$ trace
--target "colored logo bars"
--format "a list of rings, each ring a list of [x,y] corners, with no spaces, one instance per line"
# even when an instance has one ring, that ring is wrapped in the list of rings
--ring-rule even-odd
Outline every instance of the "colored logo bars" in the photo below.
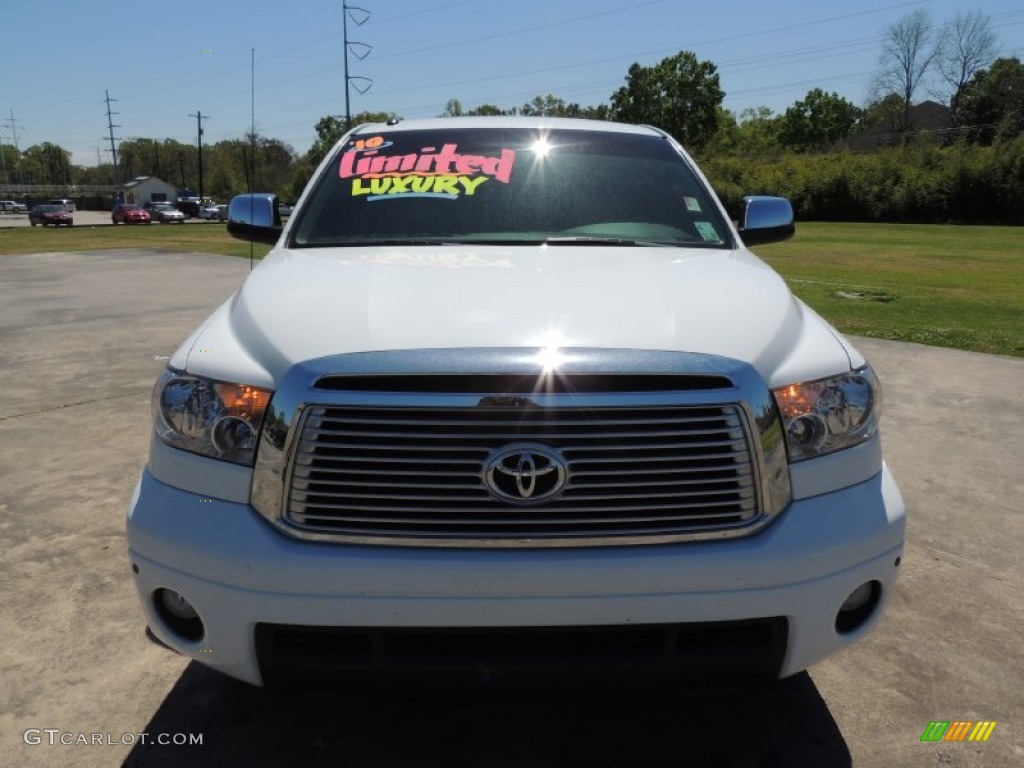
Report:
[[[988,740],[996,725],[996,721],[931,721],[919,739],[924,742],[951,741],[975,741],[979,742]]]

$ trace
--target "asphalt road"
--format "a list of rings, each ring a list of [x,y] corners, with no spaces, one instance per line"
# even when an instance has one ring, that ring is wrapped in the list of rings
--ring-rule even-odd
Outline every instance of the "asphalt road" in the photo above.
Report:
[[[885,383],[884,447],[909,506],[908,544],[897,594],[880,628],[860,645],[794,678],[759,690],[643,700],[607,695],[526,701],[348,701],[268,695],[189,662],[147,641],[125,554],[124,515],[149,439],[149,392],[155,377],[181,339],[238,285],[249,269],[245,260],[199,254],[121,251],[0,256],[0,641],[0,766],[231,766],[235,765],[430,766],[711,766],[715,768],[803,766],[1024,766],[1024,585],[1019,554],[1024,537],[1024,409],[1020,392],[1024,361],[873,340],[857,340]],[[997,725],[987,743],[921,743],[922,732],[932,720],[996,720]],[[139,744],[142,734],[201,734],[202,746]],[[103,744],[60,744],[80,737]]]

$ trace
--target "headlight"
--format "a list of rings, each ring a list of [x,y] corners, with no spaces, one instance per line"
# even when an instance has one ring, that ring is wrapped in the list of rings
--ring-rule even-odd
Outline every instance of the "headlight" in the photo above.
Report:
[[[251,466],[254,462],[255,450],[264,413],[272,393],[255,387],[209,379],[166,369],[155,385],[152,402],[154,425],[160,439],[173,447],[218,459]]]
[[[871,368],[866,365],[861,369],[830,378],[790,385],[773,390],[774,397],[782,415],[790,461],[794,462],[813,458],[856,445],[869,439],[877,432],[881,401],[880,385]]]

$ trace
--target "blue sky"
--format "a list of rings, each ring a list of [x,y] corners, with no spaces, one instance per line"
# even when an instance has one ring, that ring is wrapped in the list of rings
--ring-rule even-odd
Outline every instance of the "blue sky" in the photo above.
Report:
[[[780,112],[817,86],[865,104],[884,29],[906,14],[923,8],[938,27],[962,11],[979,10],[992,16],[1001,55],[1024,57],[1024,7],[1016,0],[870,0],[860,4],[794,0],[785,3],[658,0],[348,0],[371,13],[362,27],[350,24],[349,39],[373,46],[363,61],[350,57],[350,74],[373,79],[365,95],[352,91],[352,110],[393,111],[406,118],[437,116],[452,97],[468,108],[487,102],[507,108],[547,93],[584,104],[606,102],[634,61],[647,66],[685,48],[718,65],[727,108],[737,112],[764,104]],[[109,3],[95,0],[0,1],[4,41],[0,82],[0,141],[12,144],[11,109],[20,149],[48,140],[66,147],[76,164],[91,165],[109,157],[104,92],[111,93],[116,137],[170,138],[195,143],[197,109],[206,115],[204,143],[243,136],[250,128],[251,51],[255,49],[255,124],[259,133],[284,140],[300,153],[310,147],[318,118],[344,112],[342,0],[217,0]]]

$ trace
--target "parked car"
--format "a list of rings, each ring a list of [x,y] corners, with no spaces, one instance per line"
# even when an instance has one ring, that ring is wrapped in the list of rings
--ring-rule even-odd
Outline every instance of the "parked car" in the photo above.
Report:
[[[29,214],[30,225],[35,226],[40,224],[43,226],[52,225],[57,226],[62,225],[73,226],[73,214],[60,205],[42,204],[33,207]]]
[[[67,198],[55,198],[47,201],[47,205],[57,205],[61,206],[66,210],[73,213],[76,209],[74,201]]]
[[[154,439],[127,513],[128,558],[145,619],[155,637],[184,656],[256,685],[317,683],[348,691],[367,683],[419,680],[495,688],[524,679],[646,679],[658,687],[714,686],[791,676],[859,641],[877,625],[894,592],[904,547],[905,505],[883,458],[879,432],[881,393],[875,372],[853,345],[789,291],[786,282],[747,248],[793,235],[793,209],[783,197],[747,197],[737,228],[694,162],[672,136],[655,127],[541,118],[455,118],[360,126],[343,137],[323,161],[286,224],[272,194],[243,195],[229,205],[229,234],[274,245],[239,288],[173,353],[153,390]]]
[[[176,223],[183,224],[186,218],[184,214],[179,210],[170,202],[148,202],[143,207],[150,215],[152,220],[162,223]]]
[[[228,212],[229,206],[225,204],[218,204],[217,207],[218,215],[217,217],[219,221],[227,221],[228,217]]]
[[[176,202],[176,207],[188,218],[196,218],[200,216],[201,205],[198,198],[179,198]]]
[[[113,224],[149,223],[151,220],[151,214],[141,206],[136,204],[116,204],[113,210],[111,218]]]
[[[12,200],[0,200],[0,212],[11,212],[15,213],[24,212],[28,210],[26,205]]]
[[[206,220],[218,220],[220,217],[220,213],[219,206],[215,203],[203,203],[199,210],[199,218]]]

